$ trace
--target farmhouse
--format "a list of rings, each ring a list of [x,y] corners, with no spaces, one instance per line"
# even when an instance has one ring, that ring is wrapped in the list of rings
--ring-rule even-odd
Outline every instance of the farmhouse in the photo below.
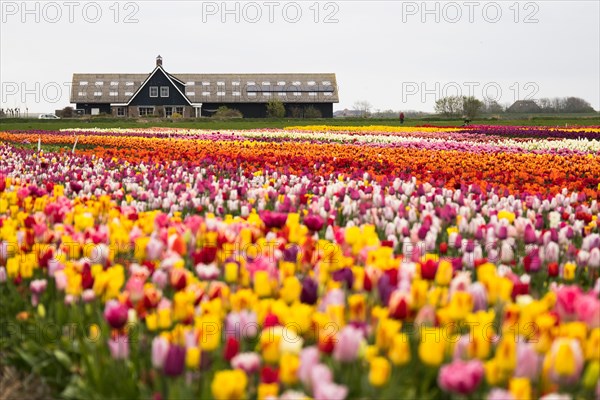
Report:
[[[327,73],[219,74],[171,74],[164,70],[162,56],[157,56],[154,70],[148,74],[74,74],[72,82],[71,101],[79,112],[90,115],[109,114],[119,117],[142,117],[147,116],[172,117],[175,113],[187,118],[192,117],[211,116],[222,106],[239,110],[245,117],[256,118],[265,117],[267,103],[275,99],[284,104],[287,117],[303,117],[307,109],[314,115],[316,109],[322,117],[329,118],[333,117],[333,104],[339,101],[335,74]]]

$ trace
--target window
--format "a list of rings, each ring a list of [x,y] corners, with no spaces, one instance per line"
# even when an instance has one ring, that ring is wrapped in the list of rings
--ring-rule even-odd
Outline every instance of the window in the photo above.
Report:
[[[301,84],[301,82],[299,81],[295,81],[291,84],[294,86],[300,86]]]
[[[317,83],[314,81],[309,81],[306,83],[310,86],[313,86]]]
[[[333,92],[325,92],[324,95],[327,96],[333,96]]]
[[[78,92],[78,96],[83,97],[87,96],[86,95],[86,92]]]
[[[284,92],[279,92],[279,94],[278,92],[279,96],[286,96],[286,93]]]
[[[94,92],[94,96],[102,96],[102,92]]]
[[[210,96],[210,92],[206,91],[204,91],[203,93],[202,91],[202,96]]]
[[[171,117],[173,113],[173,108],[171,107],[165,107],[165,116],[167,117]]]
[[[118,96],[118,92],[110,92],[109,95],[112,96],[116,96],[114,97]]]
[[[246,94],[250,97],[254,97],[256,96],[256,92],[249,92]]]
[[[186,82],[186,86],[194,86],[195,84],[195,82]]]
[[[224,83],[226,82],[221,81],[217,82],[217,85],[219,86],[223,86],[226,84]]]
[[[153,115],[154,113],[154,107],[138,107],[138,111],[140,116]]]
[[[231,95],[236,96],[241,96],[241,92],[237,91],[235,91],[231,93],[233,94]]]
[[[234,81],[233,83],[232,81],[232,86],[240,86],[240,82],[238,81]]]
[[[176,108],[176,113],[181,114],[179,115],[184,116],[184,107],[176,107],[175,110]]]
[[[88,82],[86,81],[81,81],[80,84],[80,86],[84,86],[88,85]]]
[[[217,95],[220,96],[224,96],[225,94],[225,92],[224,91],[221,91],[217,92]]]
[[[263,92],[263,96],[268,97],[272,96],[271,95],[271,93],[269,92]]]
[[[209,86],[210,84],[210,82],[204,81],[202,82],[202,86]]]
[[[249,81],[248,80],[247,85],[252,86],[256,85],[257,84],[253,81]]]
[[[125,116],[125,108],[123,107],[118,107],[117,110],[117,116]]]
[[[151,91],[149,93],[150,97],[154,98],[158,97],[158,87],[156,86],[151,86],[149,90]]]
[[[99,86],[103,86],[104,82],[102,81],[98,81],[94,83],[96,84],[94,85]]]
[[[300,96],[303,94],[300,92],[294,92],[294,96]]]
[[[276,84],[279,86],[283,86],[287,83],[284,81],[280,81]]]
[[[315,92],[309,92],[309,96],[315,96],[318,94]]]
[[[262,82],[262,85],[264,86],[268,86],[271,84],[269,83],[271,82],[266,81]]]
[[[329,81],[324,81],[323,80],[322,85],[329,86],[331,85],[331,82]]]
[[[127,91],[126,93],[125,91],[125,96],[132,96],[133,94],[133,92]]]
[[[167,86],[161,86],[160,89],[160,97],[169,97],[169,87]]]
[[[185,93],[187,94],[185,95],[190,96],[195,96],[195,92],[191,91],[189,91]]]
[[[134,82],[126,82],[126,86],[133,86],[134,84]]]
[[[119,84],[120,83],[116,81],[113,81],[109,84],[112,86],[118,86]]]

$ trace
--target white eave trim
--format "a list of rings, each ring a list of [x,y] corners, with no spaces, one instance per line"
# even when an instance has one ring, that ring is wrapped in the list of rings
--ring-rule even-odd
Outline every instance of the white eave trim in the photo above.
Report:
[[[119,107],[128,106],[128,104],[126,103],[111,103],[110,106],[114,106]]]
[[[159,64],[149,75],[142,83],[138,89],[129,99],[126,105],[128,106],[131,102],[139,93],[144,87],[153,75],[160,69],[169,81],[173,86],[182,96],[188,103],[189,105],[193,105],[192,104],[185,94],[181,92],[177,86],[173,81],[170,75],[162,68]]]

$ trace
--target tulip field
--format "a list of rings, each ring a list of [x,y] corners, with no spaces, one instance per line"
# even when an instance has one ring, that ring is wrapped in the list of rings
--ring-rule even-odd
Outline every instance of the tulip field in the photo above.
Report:
[[[468,126],[464,127],[316,126],[217,131],[176,128],[88,129],[0,132],[0,364],[14,368],[23,378],[30,374],[57,399],[319,399],[503,399],[600,399],[600,127]]]

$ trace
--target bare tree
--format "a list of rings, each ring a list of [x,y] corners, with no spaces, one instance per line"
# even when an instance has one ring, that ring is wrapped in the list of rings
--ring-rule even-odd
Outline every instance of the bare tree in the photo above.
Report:
[[[365,100],[359,100],[361,101],[356,101],[353,106],[353,109],[358,112],[361,117],[365,118],[369,116],[370,115],[370,111],[372,107],[371,103]]]

